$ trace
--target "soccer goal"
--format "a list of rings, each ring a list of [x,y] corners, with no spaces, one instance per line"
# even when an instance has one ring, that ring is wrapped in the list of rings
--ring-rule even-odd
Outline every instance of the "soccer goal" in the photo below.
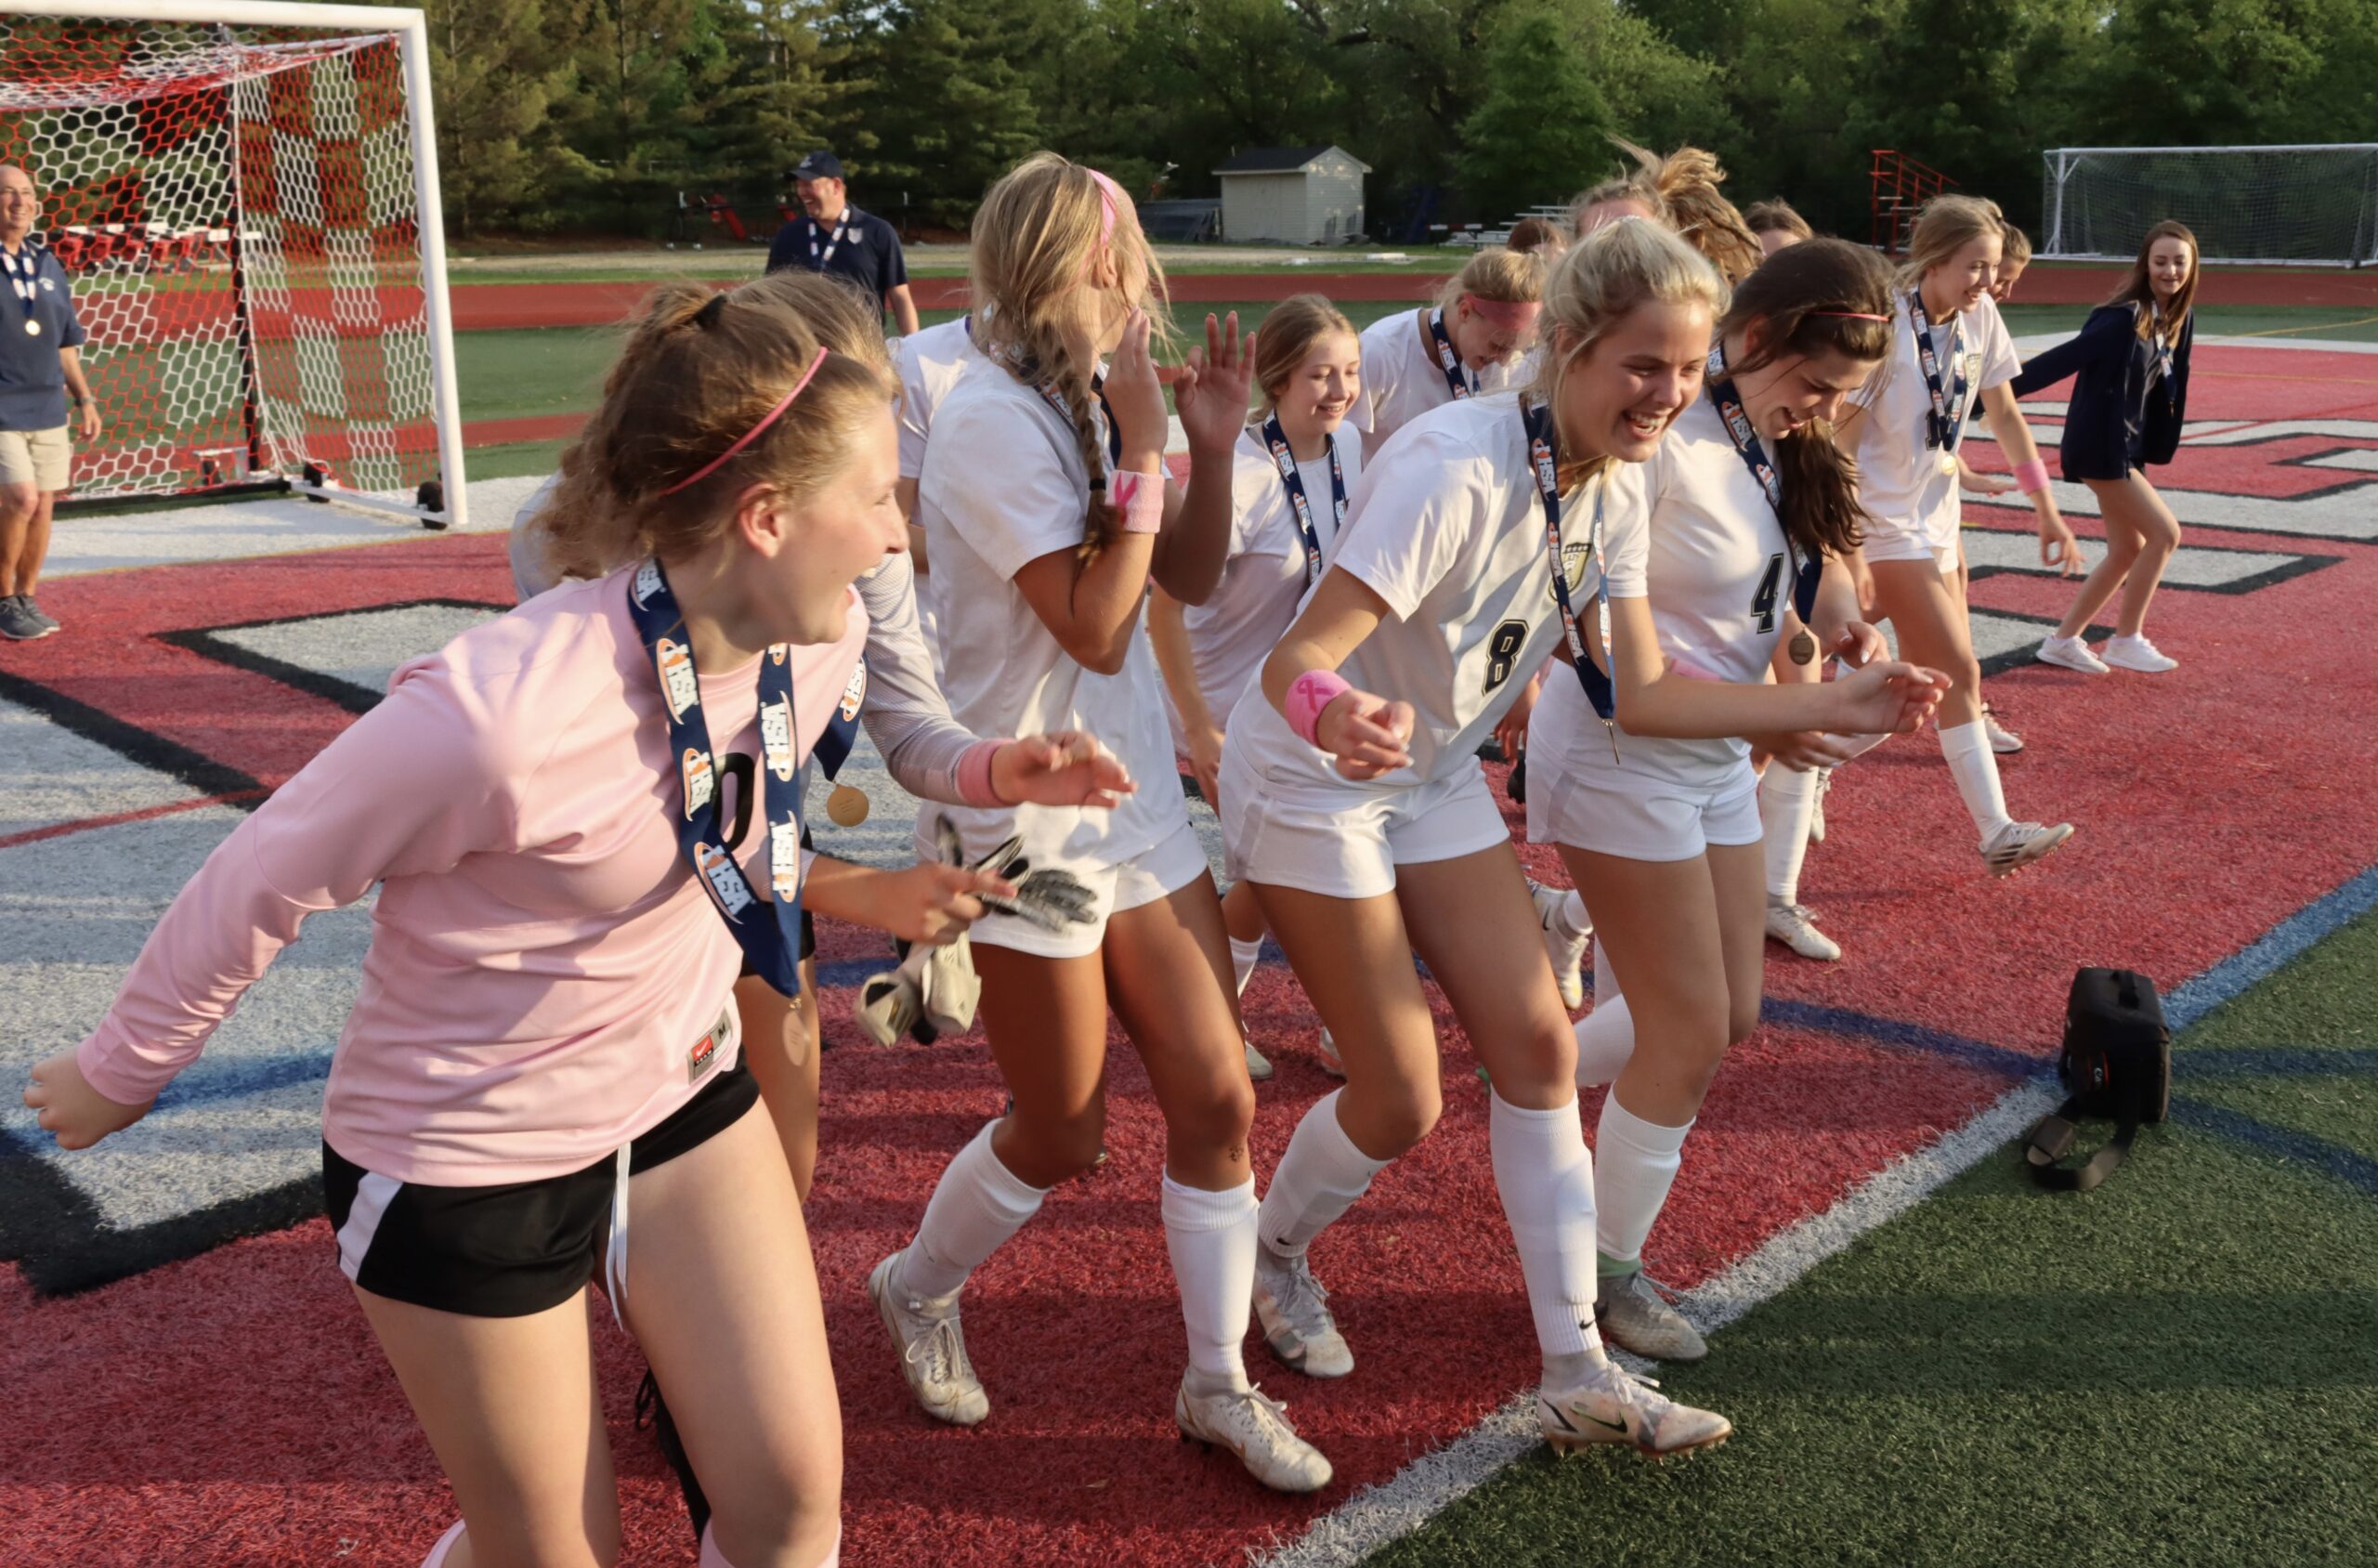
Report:
[[[2045,255],[2060,258],[2131,260],[2147,228],[2162,219],[2178,219],[2197,235],[2204,262],[2252,265],[2360,266],[2378,263],[2378,144],[2309,144],[2252,147],[2057,149],[2044,153]]]
[[[104,422],[100,438],[75,452],[72,499],[93,501],[278,490],[413,514],[432,529],[464,521],[464,474],[424,20],[419,9],[215,0],[0,0],[0,161],[24,166],[44,203],[35,235],[68,272],[89,339],[81,355]]]

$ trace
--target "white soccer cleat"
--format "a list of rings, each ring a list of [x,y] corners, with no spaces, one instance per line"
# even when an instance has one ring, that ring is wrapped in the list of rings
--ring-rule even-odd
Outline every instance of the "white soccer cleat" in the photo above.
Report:
[[[2021,738],[2006,726],[1988,702],[1984,701],[1981,708],[1981,723],[1992,751],[1998,754],[2009,754],[2021,751],[2025,744]]]
[[[1345,1066],[1330,1032],[1326,1026],[1319,1031],[1316,1042],[1316,1055],[1318,1064],[1325,1074],[1342,1080],[1347,1076]]]
[[[1983,843],[1979,850],[1992,875],[2003,878],[2047,856],[2071,837],[2075,830],[2069,824],[2044,825],[2036,822],[2010,822]]]
[[[1243,1038],[1243,1043],[1245,1063],[1250,1079],[1257,1082],[1268,1081],[1274,1077],[1274,1069],[1269,1059],[1253,1045],[1250,1039]]]
[[[1676,1403],[1659,1392],[1654,1379],[1636,1377],[1604,1358],[1574,1388],[1540,1388],[1537,1407],[1540,1428],[1548,1443],[1562,1456],[1596,1445],[1627,1444],[1655,1459],[1717,1445],[1731,1434],[1731,1423],[1721,1415]]]
[[[1334,1472],[1327,1458],[1299,1436],[1286,1419],[1284,1405],[1261,1394],[1258,1387],[1203,1391],[1193,1388],[1194,1371],[1186,1376],[1176,1397],[1176,1420],[1183,1438],[1209,1448],[1219,1445],[1235,1455],[1252,1476],[1266,1486],[1287,1494],[1311,1493],[1328,1485]]]
[[[2081,638],[2051,635],[2043,640],[2034,656],[2037,660],[2086,674],[2103,674],[2109,673],[2110,666],[2097,656]]]
[[[1282,1259],[1266,1247],[1259,1246],[1253,1302],[1268,1348],[1284,1365],[1318,1379],[1346,1377],[1353,1368],[1353,1358],[1327,1307],[1328,1293],[1312,1275],[1307,1258]]]
[[[2104,644],[2099,656],[2105,665],[2135,673],[2160,673],[2178,668],[2178,661],[2163,654],[2143,634],[2111,637]]]
[[[895,1291],[894,1285],[905,1250],[892,1253],[872,1270],[866,1287],[901,1357],[904,1376],[918,1402],[929,1416],[952,1425],[971,1428],[988,1416],[988,1399],[970,1364],[960,1328],[958,1293],[937,1299],[920,1298]]]
[[[1833,768],[1825,767],[1818,770],[1814,791],[1814,800],[1808,837],[1809,843],[1819,844],[1824,842],[1826,835],[1825,800],[1832,787]]]
[[[1778,903],[1770,900],[1766,908],[1765,927],[1767,937],[1783,943],[1801,957],[1821,961],[1836,961],[1842,956],[1840,946],[1817,929],[1812,913],[1801,905]]]
[[[1653,1360],[1684,1362],[1702,1360],[1708,1353],[1706,1341],[1697,1329],[1670,1303],[1665,1287],[1644,1275],[1640,1267],[1624,1274],[1600,1276],[1594,1319],[1604,1341]]]
[[[1530,880],[1528,884],[1541,927],[1548,958],[1563,1007],[1573,1013],[1584,1007],[1585,991],[1581,970],[1591,934],[1590,925],[1574,938],[1562,934],[1559,923],[1568,893]]]

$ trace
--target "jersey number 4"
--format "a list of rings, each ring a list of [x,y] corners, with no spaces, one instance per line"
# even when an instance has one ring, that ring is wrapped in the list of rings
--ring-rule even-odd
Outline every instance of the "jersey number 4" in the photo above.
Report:
[[[1483,686],[1484,692],[1491,694],[1511,676],[1515,662],[1525,644],[1530,623],[1518,620],[1508,620],[1496,627],[1487,646],[1488,660]]]
[[[1775,631],[1777,608],[1785,561],[1785,555],[1780,553],[1771,555],[1759,580],[1750,608],[1759,633],[1770,633]]]

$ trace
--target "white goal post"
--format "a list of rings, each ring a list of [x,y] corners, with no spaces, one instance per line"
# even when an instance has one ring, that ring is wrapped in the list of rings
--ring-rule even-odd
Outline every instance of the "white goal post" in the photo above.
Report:
[[[90,339],[81,352],[103,419],[99,440],[77,448],[72,499],[104,501],[275,490],[412,515],[432,529],[465,523],[465,487],[425,16],[416,8],[211,0],[0,0],[0,162],[24,164],[44,204],[33,236],[64,269]]]
[[[2365,266],[2378,263],[2378,143],[2211,147],[2062,148],[2044,152],[2043,255],[2058,259],[2133,260],[2145,230],[2158,220],[2177,219],[2195,232],[2206,263],[2270,266]]]

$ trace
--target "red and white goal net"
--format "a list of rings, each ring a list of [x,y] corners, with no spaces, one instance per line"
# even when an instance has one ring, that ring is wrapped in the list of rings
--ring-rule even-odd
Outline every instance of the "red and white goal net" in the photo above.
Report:
[[[418,511],[435,527],[454,519],[461,504],[461,461],[419,11],[290,5],[71,4],[37,10],[8,4],[0,17],[0,160],[25,167],[44,204],[36,235],[68,272],[89,339],[81,355],[104,422],[100,438],[76,451],[72,493],[76,499],[179,495],[268,485]]]

